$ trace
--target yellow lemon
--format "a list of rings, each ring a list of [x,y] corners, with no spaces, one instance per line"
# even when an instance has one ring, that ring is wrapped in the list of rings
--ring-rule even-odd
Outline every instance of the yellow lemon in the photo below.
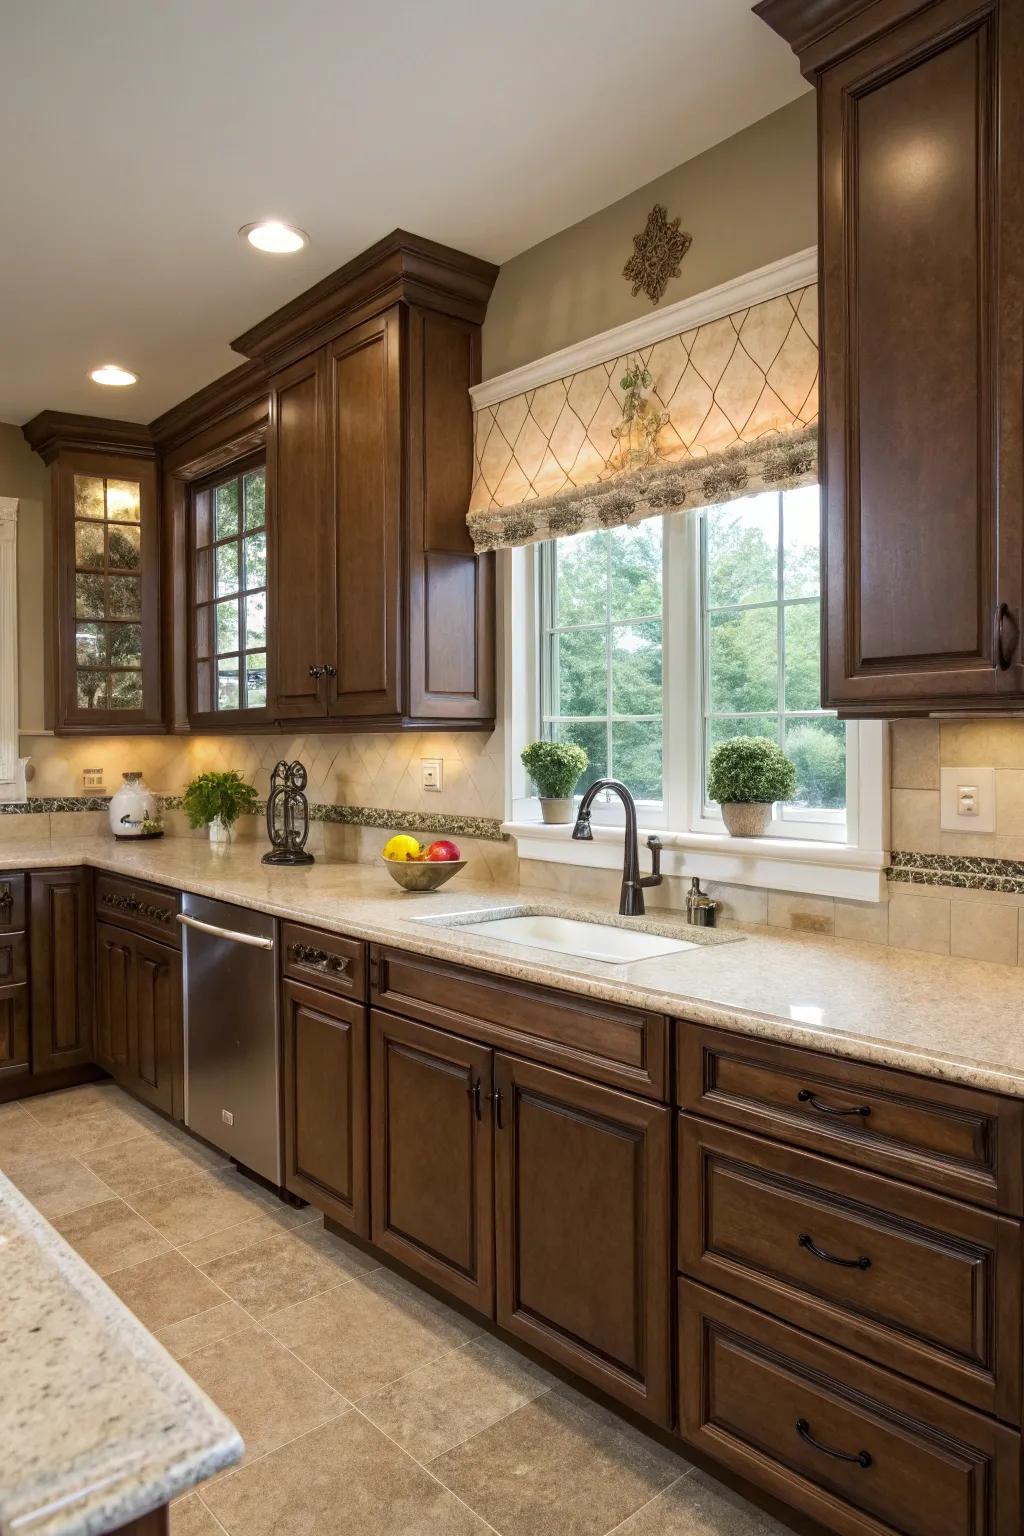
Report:
[[[391,838],[386,844],[383,850],[383,856],[388,859],[399,861],[407,861],[421,853],[421,845],[417,839],[409,835],[399,834]]]

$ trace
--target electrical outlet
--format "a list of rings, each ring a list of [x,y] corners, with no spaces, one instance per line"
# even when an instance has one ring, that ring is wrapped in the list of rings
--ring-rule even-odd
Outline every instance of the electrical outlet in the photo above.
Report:
[[[987,767],[944,767],[941,771],[940,810],[940,825],[943,830],[956,832],[991,833],[995,831],[995,769]]]
[[[440,792],[443,787],[443,759],[439,758],[421,758],[422,788],[427,791]]]

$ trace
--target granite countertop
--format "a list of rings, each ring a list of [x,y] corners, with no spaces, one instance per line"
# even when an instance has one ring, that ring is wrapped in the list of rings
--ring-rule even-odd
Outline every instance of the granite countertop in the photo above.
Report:
[[[518,908],[582,915],[580,906],[563,895],[528,888],[474,884],[462,874],[434,895],[405,893],[382,867],[319,859],[312,867],[284,869],[261,865],[262,844],[251,840],[213,850],[205,840],[175,837],[139,844],[118,843],[106,836],[90,836],[56,847],[22,837],[0,845],[0,864],[11,870],[85,863],[478,968],[575,992],[813,1049],[1024,1097],[1024,969],[917,953],[782,930],[736,927],[716,931],[744,942],[701,944],[699,948],[627,965],[614,965],[525,948],[420,921]],[[658,910],[643,926],[691,939],[702,935],[675,915]]]
[[[89,1536],[112,1531],[240,1459],[244,1444],[233,1426],[101,1280],[0,1173],[0,1438],[3,1472],[0,1476],[0,1533],[5,1536]]]

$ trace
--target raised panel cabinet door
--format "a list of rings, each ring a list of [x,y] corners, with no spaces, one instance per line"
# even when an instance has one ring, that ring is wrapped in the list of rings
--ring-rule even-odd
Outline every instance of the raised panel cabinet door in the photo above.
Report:
[[[994,0],[937,0],[846,55],[820,75],[822,349],[827,612],[824,703],[852,714],[919,713],[934,705],[993,703],[1020,692],[1022,349],[1024,245],[1020,242],[1024,8]]]
[[[6,1078],[27,1073],[29,1066],[29,1026],[28,989],[24,984],[0,988],[0,1081]]]
[[[134,936],[134,979],[129,1016],[131,1075],[128,1085],[136,1095],[169,1115],[175,1111],[175,1097],[183,1076],[182,961],[180,952],[140,936]]]
[[[552,1069],[499,1054],[495,1063],[497,1318],[499,1324],[655,1422],[670,1424],[670,1319],[673,1276],[670,1249],[670,1110]]]
[[[369,1235],[369,1192],[367,1012],[364,1005],[289,980],[283,983],[285,1186],[342,1225],[364,1237]]]
[[[335,650],[330,660],[335,672],[328,677],[330,713],[345,717],[392,716],[400,711],[400,649],[402,629],[401,516],[402,485],[400,316],[397,307],[341,336],[331,347],[329,398],[333,519],[335,543]]]
[[[487,1316],[493,1316],[493,1185],[492,1054],[487,1048],[439,1030],[374,1010],[371,1014],[371,1238],[375,1244]]]
[[[95,1061],[121,1082],[126,1082],[131,1074],[131,1016],[134,1000],[134,960],[135,936],[115,926],[101,923],[96,926],[97,1001],[95,1027]]]
[[[93,1061],[93,928],[88,869],[35,872],[30,877],[31,925],[30,929],[32,1066],[36,1074]]]
[[[333,537],[332,510],[329,504],[325,445],[327,360],[322,350],[304,358],[272,379],[270,424],[267,446],[267,481],[269,548],[269,607],[268,622],[270,666],[268,701],[275,715],[282,718],[326,715],[325,666],[331,660]]]

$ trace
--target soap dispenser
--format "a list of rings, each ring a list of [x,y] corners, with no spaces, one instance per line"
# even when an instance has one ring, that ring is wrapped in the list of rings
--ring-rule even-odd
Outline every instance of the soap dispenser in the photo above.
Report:
[[[700,889],[699,878],[693,876],[686,899],[686,920],[690,925],[709,927],[715,926],[718,903]]]

